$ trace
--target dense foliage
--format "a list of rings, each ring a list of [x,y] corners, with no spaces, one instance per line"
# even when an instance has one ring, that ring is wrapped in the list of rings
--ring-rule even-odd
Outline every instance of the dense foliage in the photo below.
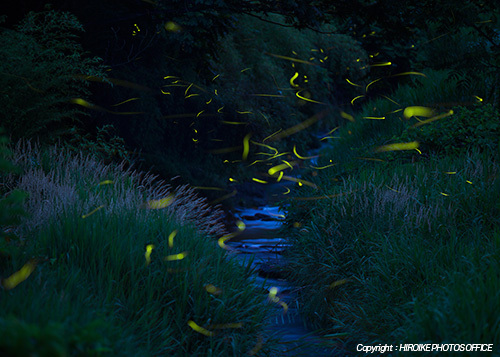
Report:
[[[473,148],[477,148],[481,150],[500,150],[500,113],[490,104],[475,108],[469,109],[462,107],[455,108],[453,115],[430,125],[407,129],[398,137],[393,140],[396,142],[406,142],[416,140],[422,144],[422,148],[425,152],[440,153],[463,153]]]
[[[75,33],[84,29],[74,15],[64,12],[47,11],[40,13],[30,12],[14,30],[3,29],[0,39],[0,83],[2,90],[0,101],[3,111],[0,123],[16,141],[20,137],[29,138],[37,136],[47,139],[55,138],[67,132],[68,128],[76,123],[85,113],[70,103],[71,99],[89,96],[90,92],[82,78],[86,76],[95,76],[104,77],[103,67],[98,64],[102,61],[96,57],[91,58],[85,55]]]

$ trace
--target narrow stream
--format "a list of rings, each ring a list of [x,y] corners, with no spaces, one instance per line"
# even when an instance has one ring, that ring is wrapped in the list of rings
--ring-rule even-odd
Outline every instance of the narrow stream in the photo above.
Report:
[[[285,186],[291,186],[293,183],[265,184],[265,190],[256,183],[246,183],[242,194],[246,207],[237,207],[233,213],[236,219],[240,220],[247,226],[243,232],[226,243],[231,249],[228,254],[234,255],[241,263],[246,265],[253,258],[252,265],[257,273],[255,283],[259,289],[264,288],[268,293],[272,288],[276,288],[278,300],[274,303],[266,301],[276,307],[268,318],[267,330],[269,334],[277,334],[280,338],[280,348],[283,356],[345,356],[347,352],[332,348],[328,341],[323,340],[307,327],[299,312],[300,308],[297,297],[297,292],[301,289],[288,282],[277,270],[286,263],[283,251],[289,246],[286,237],[279,237],[279,230],[286,212],[280,211],[277,205],[278,197],[283,197],[282,193],[286,191]],[[287,311],[279,301],[284,302],[287,307]]]

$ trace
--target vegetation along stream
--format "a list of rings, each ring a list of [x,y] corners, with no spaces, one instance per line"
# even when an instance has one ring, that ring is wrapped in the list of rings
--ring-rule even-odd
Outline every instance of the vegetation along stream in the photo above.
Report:
[[[475,343],[499,355],[500,327],[500,14],[497,0],[417,0],[397,1],[333,0],[298,1],[236,0],[127,0],[47,1],[17,0],[0,15],[0,356],[190,356],[344,356],[359,353],[358,346],[381,346]],[[406,350],[383,354],[406,357]]]

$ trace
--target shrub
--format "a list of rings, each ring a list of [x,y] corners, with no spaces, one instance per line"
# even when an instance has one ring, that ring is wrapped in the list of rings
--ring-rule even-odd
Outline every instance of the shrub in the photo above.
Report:
[[[102,127],[97,129],[97,134],[94,139],[90,133],[82,135],[76,127],[71,128],[68,133],[70,134],[68,140],[65,144],[66,147],[75,153],[82,151],[93,155],[97,158],[102,160],[104,164],[108,164],[112,162],[116,162],[125,161],[129,166],[134,162],[127,150],[123,138],[111,134],[115,129],[113,125],[105,125]]]
[[[417,140],[422,144],[423,150],[439,153],[455,154],[462,153],[474,147],[483,150],[495,150],[499,149],[500,139],[500,116],[498,110],[490,104],[469,109],[465,107],[460,107],[454,108],[454,115],[444,118],[432,123],[415,128],[408,128],[395,140],[403,142]]]

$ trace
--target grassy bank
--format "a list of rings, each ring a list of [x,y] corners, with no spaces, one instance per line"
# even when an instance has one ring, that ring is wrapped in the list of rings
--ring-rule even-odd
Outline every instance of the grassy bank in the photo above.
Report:
[[[9,158],[23,173],[2,174],[3,193],[19,188],[29,194],[22,208],[30,215],[15,226],[2,226],[3,238],[1,267],[2,289],[0,325],[0,351],[2,355],[29,355],[35,352],[41,356],[168,355],[239,356],[248,353],[270,354],[273,344],[261,334],[263,319],[267,312],[262,297],[248,282],[249,272],[228,258],[213,238],[224,233],[221,210],[211,208],[188,187],[182,187],[174,191],[166,184],[149,175],[102,164],[89,156],[75,156],[59,147],[43,148],[20,141]],[[160,210],[153,205],[166,196],[168,205]],[[2,217],[9,214],[3,204]]]
[[[411,129],[418,121],[414,118],[405,122],[400,114],[387,115],[394,103],[378,101],[380,105],[369,104],[354,122],[340,129],[335,142],[321,153],[320,165],[337,164],[321,170],[312,170],[303,178],[316,184],[320,189],[304,186],[298,190],[289,207],[287,234],[294,244],[289,252],[291,277],[300,285],[303,311],[315,326],[353,351],[358,343],[370,344],[429,343],[492,343],[496,346],[500,341],[499,299],[500,213],[500,159],[498,123],[498,112],[487,106],[469,108],[455,107],[453,116]],[[424,89],[402,88],[391,98],[403,107],[427,103],[419,95]],[[374,148],[387,144],[406,142],[417,139],[421,150],[375,153]],[[361,119],[376,107],[387,120],[374,121]],[[437,103],[450,93],[435,91]]]

